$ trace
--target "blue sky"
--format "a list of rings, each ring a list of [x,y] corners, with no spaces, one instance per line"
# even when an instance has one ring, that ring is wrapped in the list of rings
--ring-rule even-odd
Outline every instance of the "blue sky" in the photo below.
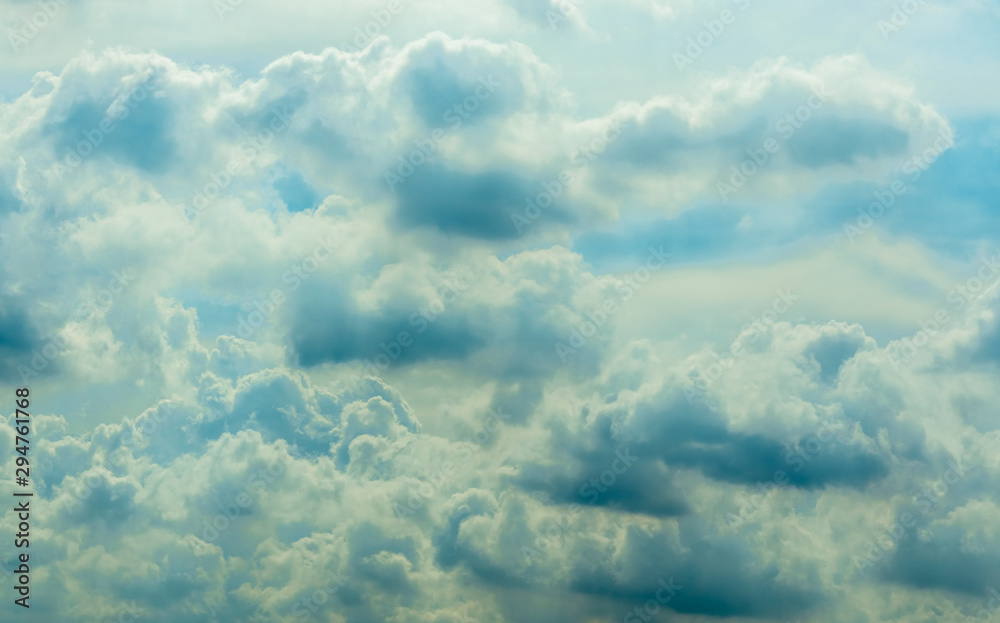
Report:
[[[180,2],[154,5],[52,1],[0,2],[0,368],[4,396],[29,386],[34,410],[33,602],[28,613],[4,600],[3,616],[31,621],[422,623],[861,622],[984,621],[1000,616],[999,386],[1000,332],[997,165],[1000,161],[1000,7],[986,0],[780,4],[771,0],[514,0],[326,3]],[[15,432],[0,426],[0,463],[13,474]],[[14,569],[11,544],[0,547],[0,575]],[[15,511],[0,515],[5,535],[16,529]]]

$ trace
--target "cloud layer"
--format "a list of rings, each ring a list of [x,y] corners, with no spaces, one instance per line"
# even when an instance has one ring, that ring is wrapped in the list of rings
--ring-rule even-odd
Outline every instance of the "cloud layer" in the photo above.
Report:
[[[323,9],[292,2],[305,26],[298,43],[273,9],[226,2],[191,31],[245,32],[243,61],[148,23],[115,39],[105,24],[139,19],[97,1],[63,6],[30,38],[20,30],[41,5],[8,4],[13,51],[0,117],[0,376],[7,391],[29,386],[33,399],[33,601],[29,614],[8,602],[2,611],[34,621],[356,622],[955,621],[998,616],[1000,537],[997,528],[1000,296],[993,180],[1000,135],[994,100],[954,104],[939,66],[917,63],[928,46],[964,68],[959,49],[938,37],[962,28],[985,67],[997,62],[990,42],[997,10],[976,2],[920,8],[883,38],[897,8],[884,3],[829,17],[735,1],[712,11],[687,2],[493,2]],[[319,44],[314,23],[338,13],[360,28]],[[0,431],[2,469],[14,473],[14,417]],[[50,36],[91,32],[84,49],[45,48]],[[865,41],[834,45],[823,32],[848,33],[861,15]],[[739,44],[742,30],[764,27],[759,43]],[[272,42],[257,48],[269,19],[276,20]],[[0,524],[12,533],[17,513],[5,509]]]

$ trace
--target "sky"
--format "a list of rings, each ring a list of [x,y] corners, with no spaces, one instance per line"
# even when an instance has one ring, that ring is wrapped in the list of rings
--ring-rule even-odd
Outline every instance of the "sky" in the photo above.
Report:
[[[6,400],[0,442],[3,496],[19,490],[16,399],[30,393],[30,547],[15,546],[20,519],[13,502],[0,509],[3,620],[38,622],[259,623],[663,623],[1000,621],[1000,293],[1000,5],[992,1],[580,0],[200,1],[0,0],[0,395]],[[22,575],[30,576],[30,609],[14,602]]]

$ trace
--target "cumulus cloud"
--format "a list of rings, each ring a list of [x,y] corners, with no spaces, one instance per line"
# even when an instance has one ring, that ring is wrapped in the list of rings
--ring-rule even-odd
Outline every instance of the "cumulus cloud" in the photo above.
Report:
[[[696,62],[676,64],[673,44],[637,54],[633,42],[684,41],[691,22],[715,19],[689,2],[504,2],[404,6],[386,19],[374,4],[336,10],[379,26],[365,46],[314,44],[316,23],[304,25],[303,40],[254,50],[252,68],[191,45],[183,32],[160,47],[106,38],[96,20],[129,21],[96,2],[64,9],[24,50],[42,59],[48,36],[73,31],[71,16],[93,25],[96,41],[24,82],[0,102],[0,360],[5,387],[30,386],[32,398],[33,603],[26,620],[414,622],[475,621],[956,621],[988,611],[998,578],[996,378],[1000,330],[991,167],[999,144],[995,115],[964,116],[947,105],[930,69],[903,70],[889,52],[796,40],[785,49],[728,47],[765,7],[752,7]],[[984,6],[964,6],[918,12],[902,48],[922,55],[920,18],[996,18]],[[231,5],[215,26],[224,40],[238,24],[253,42],[268,8]],[[0,428],[0,464],[12,474],[17,460],[14,414]],[[20,520],[10,507],[0,517],[9,535]],[[674,75],[647,72],[653,55]],[[330,11],[299,7],[318,24]]]

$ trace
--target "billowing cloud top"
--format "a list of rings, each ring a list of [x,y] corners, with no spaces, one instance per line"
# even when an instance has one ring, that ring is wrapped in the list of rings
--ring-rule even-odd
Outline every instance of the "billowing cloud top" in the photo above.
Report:
[[[683,0],[506,0],[266,5],[225,0],[128,7],[105,0],[4,3],[0,106],[0,381],[12,406],[17,387],[31,390],[31,608],[4,599],[3,620],[93,622],[553,623],[768,621],[866,622],[983,621],[1000,616],[1000,383],[1000,220],[996,206],[1000,134],[996,5],[979,1],[775,5],[744,0],[701,5]],[[1,513],[0,576],[17,585],[19,515],[11,502]],[[16,414],[0,425],[0,461],[6,479],[18,465]]]

